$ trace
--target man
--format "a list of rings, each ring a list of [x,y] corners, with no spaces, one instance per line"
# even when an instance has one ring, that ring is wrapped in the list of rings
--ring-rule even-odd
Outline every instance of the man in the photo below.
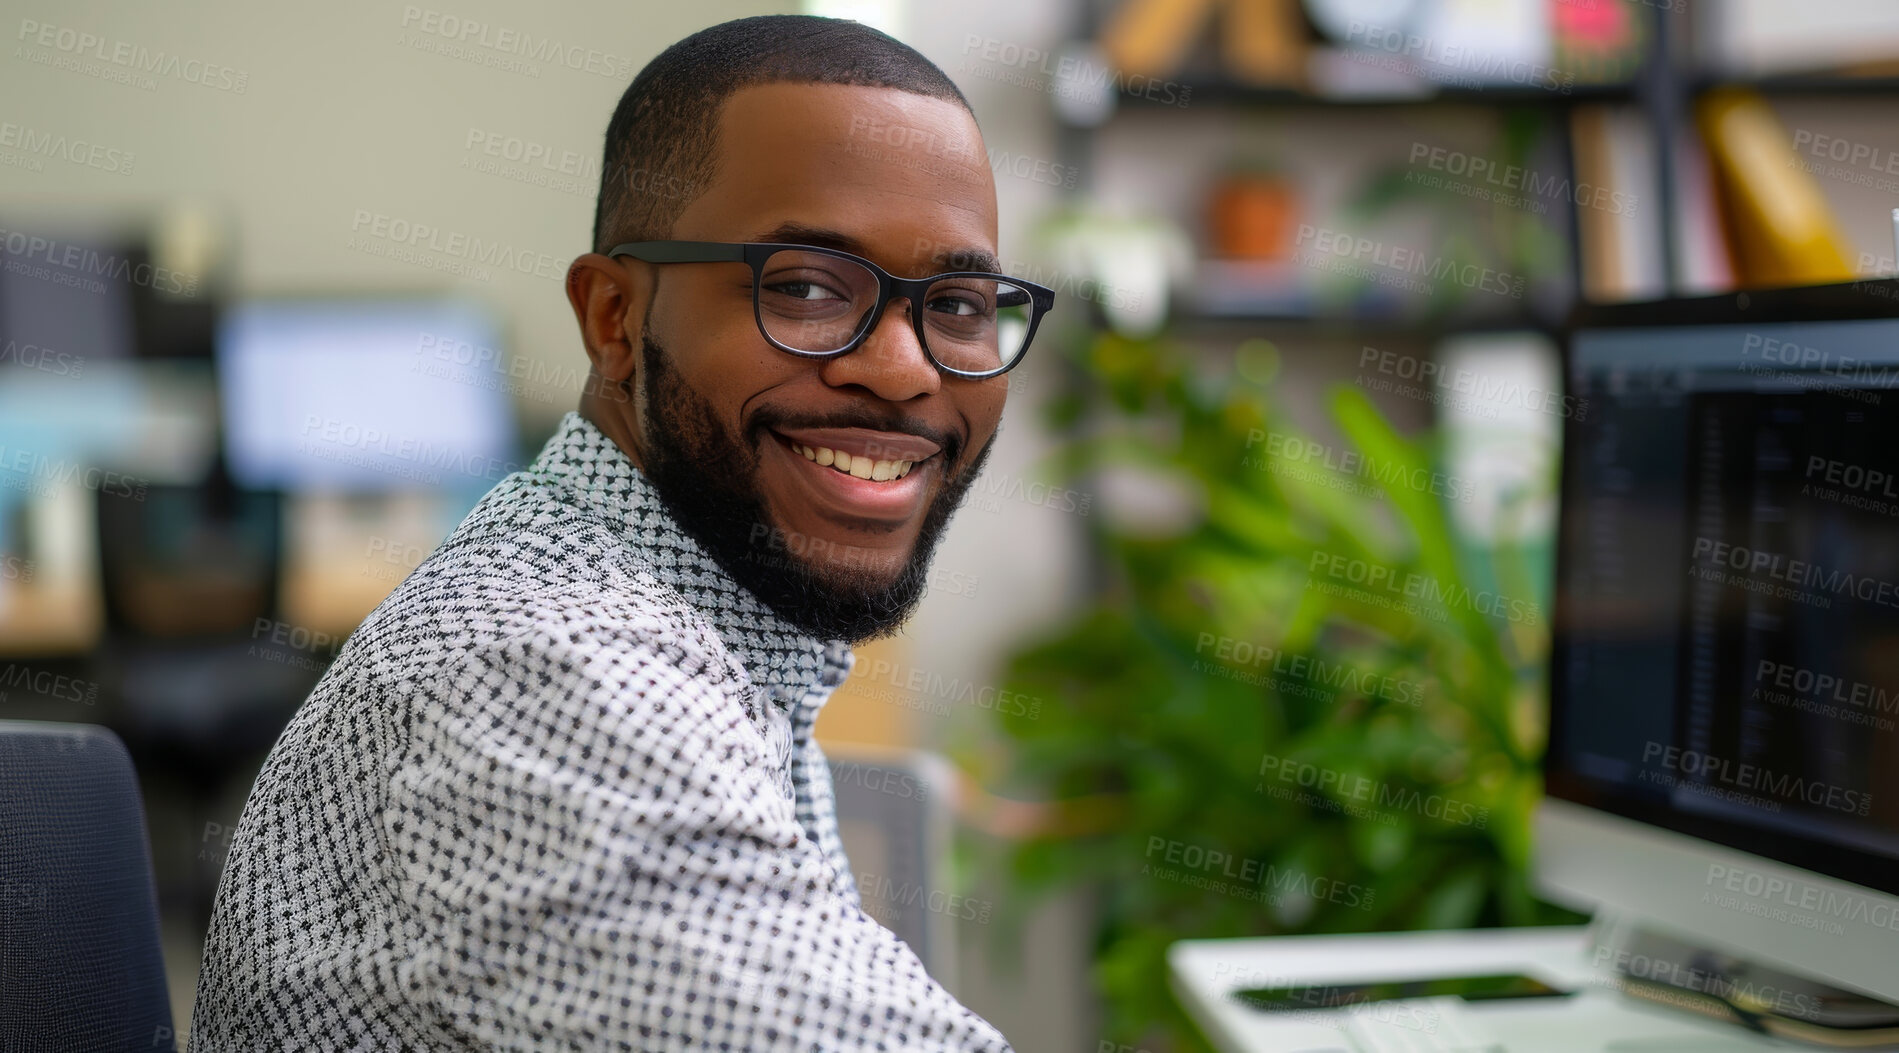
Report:
[[[862,911],[838,837],[827,770],[811,731],[818,710],[852,665],[848,643],[894,632],[920,596],[931,549],[992,445],[1013,366],[1052,296],[1038,286],[946,271],[995,271],[995,188],[968,104],[942,72],[908,47],[855,23],[776,15],[716,25],[667,49],[634,80],[609,124],[593,252],[574,261],[566,285],[593,368],[586,393],[530,468],[507,477],[358,629],[272,751],[245,807],[217,897],[193,1022],[194,1051],[461,1049],[554,1050],[999,1050],[1004,1039],[929,978],[912,952]]]

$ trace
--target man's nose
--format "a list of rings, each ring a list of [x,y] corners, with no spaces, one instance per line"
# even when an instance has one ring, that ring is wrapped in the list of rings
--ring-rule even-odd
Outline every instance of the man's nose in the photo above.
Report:
[[[919,341],[909,313],[912,309],[910,299],[899,297],[890,302],[875,327],[860,346],[848,354],[825,361],[822,373],[824,380],[833,386],[856,385],[866,388],[884,400],[898,402],[940,391],[942,376]]]

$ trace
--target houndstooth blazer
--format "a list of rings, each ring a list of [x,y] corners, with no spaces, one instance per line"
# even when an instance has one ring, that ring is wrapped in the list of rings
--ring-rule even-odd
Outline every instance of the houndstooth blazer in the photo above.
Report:
[[[838,835],[828,771],[811,729],[820,708],[852,666],[848,646],[804,636],[761,605],[675,525],[639,471],[597,427],[570,412],[531,467],[506,477],[354,633],[272,749],[243,810],[216,897],[190,1031],[193,1053],[370,1050],[1007,1050],[1002,1036],[937,985],[903,942],[862,911]]]

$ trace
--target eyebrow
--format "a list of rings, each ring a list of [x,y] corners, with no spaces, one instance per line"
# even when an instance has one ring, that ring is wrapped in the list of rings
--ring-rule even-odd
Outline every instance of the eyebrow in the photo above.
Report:
[[[835,249],[870,259],[871,255],[864,243],[844,232],[793,222],[787,222],[748,238],[754,242],[802,244]],[[952,265],[949,269],[1001,273],[1001,263],[994,254],[977,247],[947,248],[933,255],[934,260],[949,260]]]

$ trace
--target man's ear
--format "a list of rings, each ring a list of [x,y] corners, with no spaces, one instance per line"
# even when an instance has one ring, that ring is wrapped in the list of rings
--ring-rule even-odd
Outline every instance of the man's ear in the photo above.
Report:
[[[586,253],[573,260],[566,277],[566,291],[581,331],[583,342],[595,372],[616,387],[633,376],[640,358],[640,320],[644,318],[653,292],[652,266],[641,264],[628,267],[601,253]]]

